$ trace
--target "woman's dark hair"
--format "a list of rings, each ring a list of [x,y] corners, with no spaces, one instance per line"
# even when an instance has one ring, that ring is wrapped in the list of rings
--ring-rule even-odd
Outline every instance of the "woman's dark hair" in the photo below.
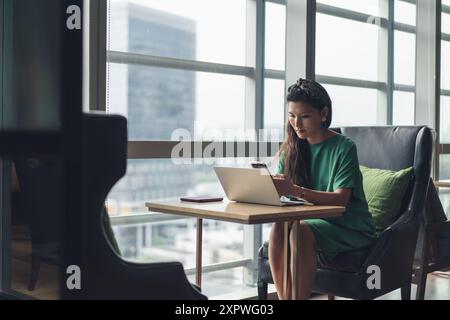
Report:
[[[308,141],[300,139],[293,128],[288,121],[286,127],[286,139],[281,147],[280,152],[285,155],[285,176],[295,184],[308,188],[312,188],[311,173],[311,156]],[[316,109],[320,112],[326,107],[328,107],[327,121],[323,123],[324,128],[329,128],[332,120],[332,102],[327,92],[323,86],[313,80],[300,79],[288,88],[287,102],[303,102]]]

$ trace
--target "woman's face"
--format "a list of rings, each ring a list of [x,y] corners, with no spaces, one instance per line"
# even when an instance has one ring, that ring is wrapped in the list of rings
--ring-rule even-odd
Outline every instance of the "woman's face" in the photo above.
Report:
[[[326,106],[321,112],[305,103],[301,102],[289,102],[288,106],[289,118],[289,122],[292,127],[300,139],[306,139],[315,135],[322,130],[322,118],[326,117],[328,112],[328,108]]]

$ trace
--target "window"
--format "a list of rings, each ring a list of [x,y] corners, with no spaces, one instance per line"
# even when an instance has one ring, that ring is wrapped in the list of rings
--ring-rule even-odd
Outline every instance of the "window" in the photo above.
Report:
[[[359,125],[414,124],[415,61],[416,5],[410,1],[395,0],[393,8],[389,8],[387,1],[351,1],[319,0],[316,30],[316,72],[318,81],[331,86],[335,111],[332,126]],[[393,10],[393,15],[389,14],[389,10]],[[388,20],[391,15],[394,21]]]
[[[360,126],[369,125],[376,125],[377,115],[377,89],[354,88],[345,86],[325,85],[325,87],[328,92],[333,103],[333,122],[332,126],[336,127],[345,126],[349,124],[362,125]]]
[[[440,112],[440,120],[441,120],[440,124],[441,134],[440,139],[441,143],[448,144],[450,143],[450,96],[446,96],[442,95],[441,97]]]
[[[394,34],[395,43],[394,46],[395,47],[394,78],[395,83],[398,84],[414,86],[415,82],[415,34],[399,31],[395,31]]]
[[[395,16],[395,21],[401,23],[415,26],[416,24],[416,5],[413,3],[408,2],[399,0],[395,0],[394,8]]]
[[[264,128],[268,130],[275,130],[274,132],[280,136],[281,140],[283,136],[283,132],[285,124],[284,118],[285,100],[285,80],[269,79],[265,79],[265,96],[264,103],[265,101],[264,112]]]
[[[118,242],[125,259],[141,262],[175,260],[182,261],[188,275],[192,278],[195,261],[195,219],[185,219],[155,212],[149,213],[144,206],[146,201],[192,195],[212,194],[219,195],[223,193],[212,168],[212,164],[248,165],[253,158],[230,157],[224,159],[219,153],[212,158],[194,158],[192,164],[174,164],[170,152],[157,150],[161,145],[170,150],[174,140],[178,142],[180,132],[189,133],[183,140],[196,141],[216,141],[255,140],[251,133],[258,129],[278,130],[267,138],[281,140],[284,125],[285,57],[286,7],[277,1],[211,0],[108,0],[107,85],[107,112],[121,114],[127,117],[131,149],[139,151],[139,157],[130,152],[126,176],[109,193],[107,205]],[[244,252],[256,251],[262,243],[261,237],[243,237],[247,229],[237,224],[209,221],[204,224],[204,264],[223,264],[223,270],[204,273],[204,291],[209,297],[231,292],[249,284],[253,286],[253,257],[244,256]],[[257,120],[259,114],[263,114],[262,122]],[[234,263],[230,267],[225,264],[230,261]]]
[[[376,25],[348,20],[318,13],[317,17],[316,32],[316,73],[322,75],[329,75],[337,77],[376,81],[378,77],[378,28]]]
[[[172,133],[177,129],[186,129],[192,134],[197,127],[198,134],[204,136],[205,139],[219,129],[221,133],[226,129],[235,130],[244,129],[245,112],[245,77],[234,75],[219,74],[153,67],[117,64],[109,64],[109,112],[125,115],[128,119],[130,140],[171,140]]]
[[[286,37],[286,6],[274,3],[266,2],[265,49],[265,66],[266,70],[274,70],[274,74],[266,72],[264,82],[264,122],[263,126],[268,132],[268,138],[272,141],[283,139],[285,123],[285,74],[285,51],[286,45],[285,41]]]
[[[440,180],[450,180],[450,155],[446,154],[448,155],[442,155],[440,160]]]
[[[385,73],[387,73],[387,66],[381,57],[385,54],[387,46],[382,37],[388,16],[388,11],[384,10],[381,2],[377,0],[365,1],[352,1],[319,0],[317,6],[316,33],[316,77],[318,81],[324,84],[330,95],[333,102],[333,116],[332,127],[355,125],[381,125],[386,124],[386,116],[381,115],[388,112],[386,95],[381,94],[387,84]],[[380,107],[386,110],[380,112]],[[386,68],[386,72],[379,71]]]
[[[414,107],[415,101],[415,96],[414,92],[400,91],[394,91],[394,103],[393,124],[398,125],[414,125],[415,121],[415,112]]]
[[[448,71],[450,67],[449,61],[450,61],[450,0],[442,0],[442,23],[441,46],[441,88],[440,111],[440,131],[441,155],[439,159],[439,180],[446,180],[450,179],[450,155],[449,153],[450,139],[450,77]],[[447,210],[447,214],[450,210],[450,196],[449,189],[443,189],[440,193],[444,206]]]
[[[440,161],[439,180],[445,180],[449,181],[450,179],[450,154],[440,155]],[[450,218],[450,188],[439,188],[439,196],[444,210],[448,218]]]
[[[443,13],[442,16],[442,32],[448,34],[450,34],[450,13]]]
[[[265,67],[268,69],[285,70],[285,41],[286,19],[286,9],[284,5],[267,2],[266,5],[266,9],[265,52]]]
[[[245,49],[246,39],[245,34],[246,12],[246,1],[236,0],[188,0],[170,0],[166,1],[154,0],[109,0],[109,7],[109,50],[156,56],[230,64],[235,65],[246,65],[246,54]]]
[[[392,124],[397,125],[415,125],[415,100],[416,46],[416,5],[407,1],[395,0],[394,7],[394,90],[392,100]]]
[[[442,56],[441,63],[441,88],[445,90],[450,90],[450,73],[447,71],[450,70],[450,59],[447,57],[450,57],[450,38],[449,41],[445,40],[441,41],[441,58]]]

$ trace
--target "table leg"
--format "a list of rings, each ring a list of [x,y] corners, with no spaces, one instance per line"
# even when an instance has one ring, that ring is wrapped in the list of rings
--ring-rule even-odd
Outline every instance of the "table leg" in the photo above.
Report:
[[[201,289],[202,271],[202,233],[203,219],[199,218],[197,218],[197,227],[196,248],[196,285],[200,287]]]
[[[293,301],[298,299],[297,295],[298,273],[298,242],[299,241],[298,237],[299,221],[294,221],[293,223],[292,230],[294,239],[293,250],[293,265],[294,267],[292,273],[292,297]]]
[[[284,262],[283,283],[283,295],[286,300],[288,296],[288,276],[290,267],[289,264],[289,222],[284,222]]]

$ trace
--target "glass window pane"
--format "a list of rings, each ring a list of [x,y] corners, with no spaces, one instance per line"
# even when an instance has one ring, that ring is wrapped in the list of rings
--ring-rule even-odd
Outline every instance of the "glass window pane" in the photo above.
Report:
[[[394,35],[395,39],[395,43],[394,66],[395,64],[394,73],[394,82],[398,84],[415,85],[415,49],[416,36],[413,34],[397,31],[396,30]]]
[[[450,155],[441,155],[440,158],[440,162],[439,179],[442,180],[450,180]]]
[[[135,1],[109,0],[109,50],[129,52],[176,58],[240,65],[245,65],[246,1],[238,0],[187,0],[139,0]]]
[[[363,0],[365,1],[357,0],[319,0],[316,2],[329,5],[342,8],[367,14],[376,16],[380,16],[382,13],[380,9],[380,0]]]
[[[244,277],[243,277],[245,270],[242,266],[238,268],[228,269],[224,270],[206,273],[202,273],[202,292],[210,298],[215,298],[221,295],[220,300],[222,300],[222,295],[230,294],[237,291],[242,290],[248,290],[250,287],[244,284]],[[187,277],[191,283],[195,283],[195,275],[191,275]],[[225,300],[229,300],[228,296],[223,296]],[[252,287],[255,291],[254,292],[255,297],[257,294],[256,289]]]
[[[324,85],[329,94],[333,104],[333,112],[332,127],[353,126],[377,125],[377,90],[373,89],[369,89],[329,85]]]
[[[441,155],[440,158],[440,180],[450,181],[450,155]],[[446,187],[440,187],[439,190],[439,196],[444,210],[448,219],[450,216],[450,188]]]
[[[442,16],[442,32],[448,34],[450,34],[450,14],[443,13]]]
[[[450,188],[439,188],[439,195],[442,205],[447,217],[447,220],[450,216]]]
[[[321,14],[317,14],[316,61],[316,74],[376,81],[378,80],[378,34],[379,28],[375,25],[357,22]]]
[[[443,143],[450,143],[450,97],[448,96],[441,96],[440,117],[440,142]]]
[[[144,139],[157,140],[170,140],[174,129],[185,129],[189,131],[192,137],[200,138],[215,135],[218,140],[225,130],[244,130],[245,77],[198,72],[131,65],[108,64],[109,72],[107,102],[109,112],[123,114],[128,118],[129,134],[129,140],[140,140]]]
[[[266,2],[266,37],[265,44],[266,48],[265,59],[265,64],[267,69],[285,70],[286,34],[286,6],[268,2]]]
[[[267,2],[266,5],[266,14],[265,47],[265,67],[269,69],[285,70],[285,42],[286,20],[286,6]]]
[[[283,80],[269,79],[265,79],[264,120],[264,129],[269,130],[276,135],[277,131],[281,140],[284,134],[285,116],[284,117],[285,105],[285,83]]]
[[[415,113],[415,94],[412,92],[394,91],[393,112],[393,125],[414,125]]]
[[[441,87],[444,89],[450,90],[450,72],[447,70],[450,70],[450,42],[445,41],[441,41],[442,47],[441,69]]]
[[[394,8],[395,15],[395,21],[398,22],[411,25],[416,25],[416,5],[399,0],[395,0],[395,10]]]

